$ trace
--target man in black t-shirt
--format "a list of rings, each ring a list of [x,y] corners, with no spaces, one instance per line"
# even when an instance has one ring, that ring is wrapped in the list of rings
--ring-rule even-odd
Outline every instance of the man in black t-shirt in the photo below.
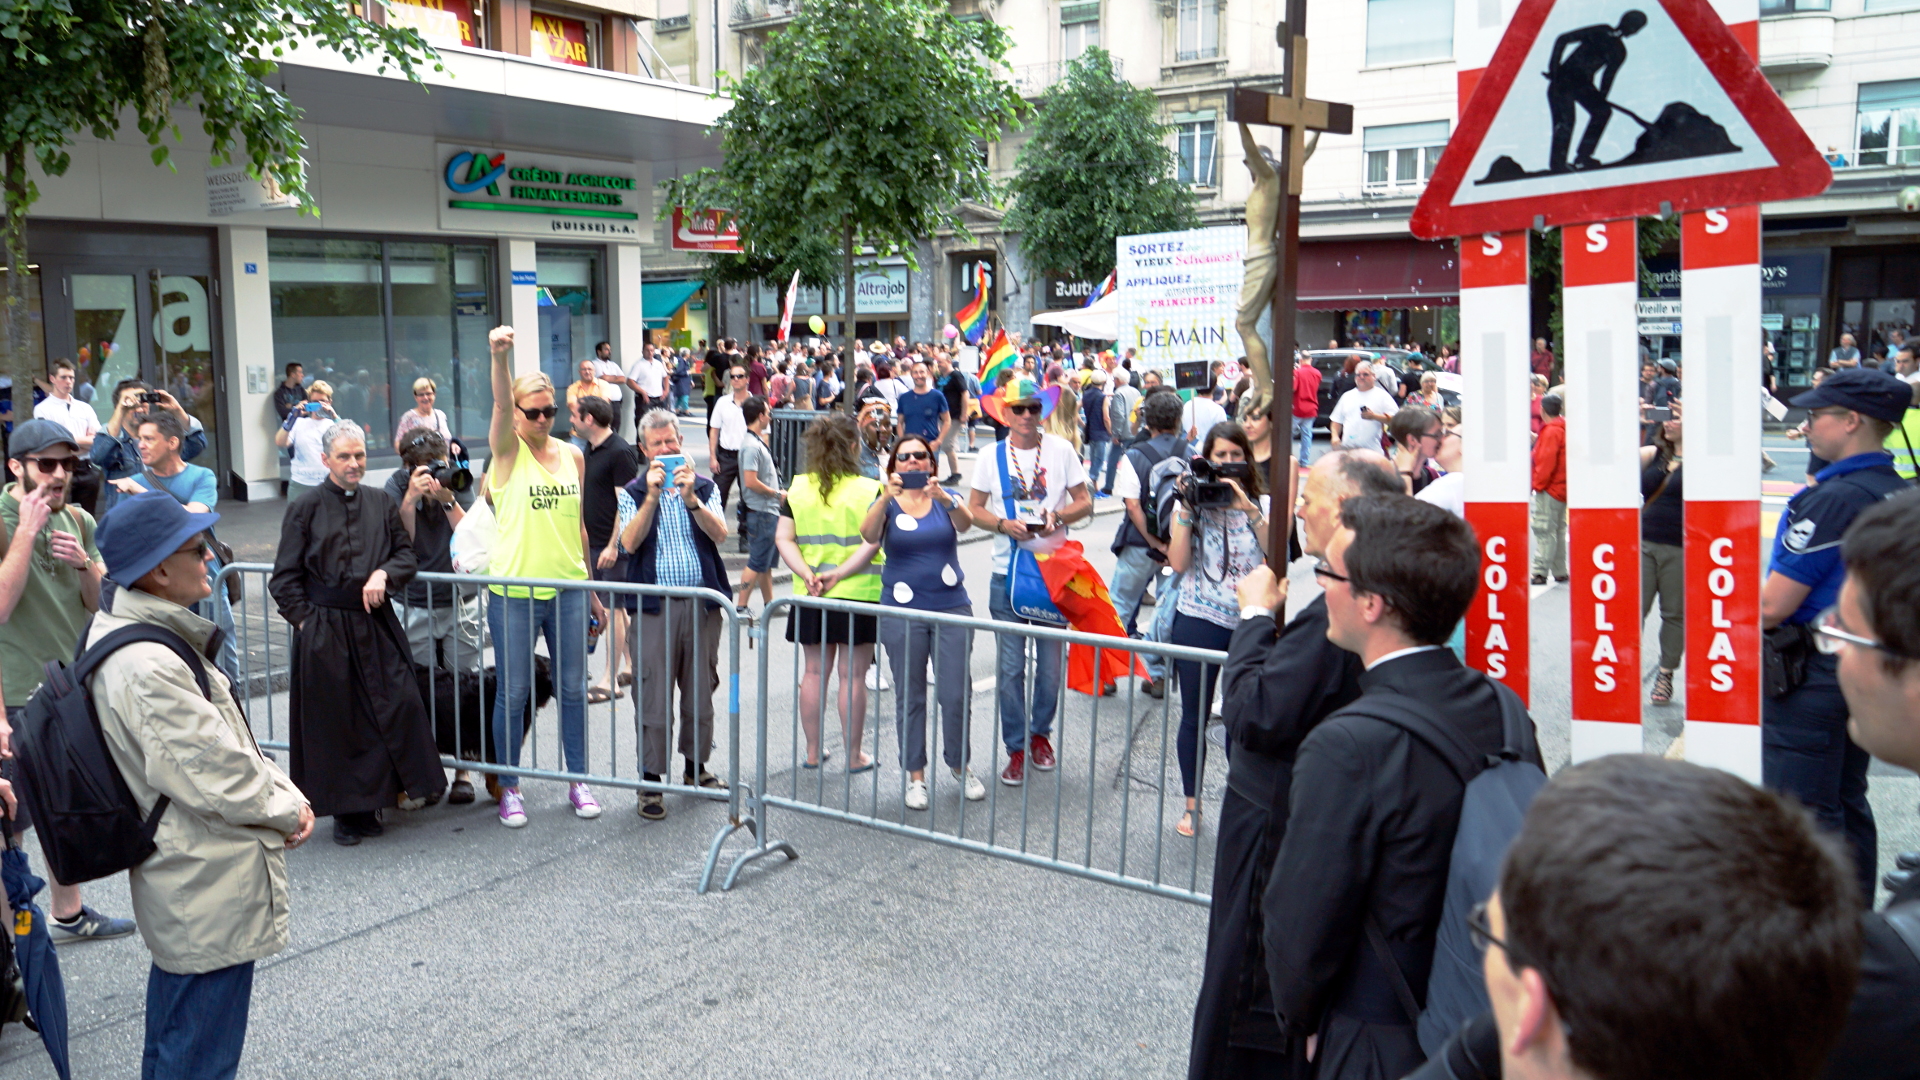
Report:
[[[306,399],[306,390],[303,384],[304,376],[303,366],[297,362],[286,364],[284,382],[276,387],[272,396],[273,405],[280,419],[284,422],[289,413]]]
[[[464,514],[453,490],[433,478],[433,471],[450,463],[448,444],[438,431],[414,427],[401,447],[402,467],[389,476],[384,489],[398,504],[401,521],[409,534],[421,572],[452,573],[451,536]],[[456,604],[452,585],[427,583],[416,579],[407,586],[404,597],[393,597],[395,612],[407,634],[414,662],[425,667],[437,666],[449,671],[479,671],[481,664],[480,614],[477,595],[462,596]]]
[[[946,398],[951,424],[939,448],[950,464],[950,474],[941,482],[954,485],[960,482],[961,473],[957,456],[957,436],[963,427],[971,427],[966,410],[968,387],[965,375],[953,367],[950,359],[942,353],[936,360],[937,378],[935,384]]]
[[[580,416],[576,431],[586,442],[584,482],[581,489],[582,517],[590,551],[597,553],[590,571],[594,580],[623,582],[627,580],[626,556],[620,549],[615,536],[618,516],[618,491],[638,475],[638,460],[634,449],[612,429],[617,420],[611,405],[596,396],[585,396],[575,404]],[[609,612],[611,653],[601,676],[589,689],[589,703],[608,701],[616,691],[614,684],[621,675],[619,668],[626,655],[625,634],[628,613],[633,610],[632,598],[604,594],[600,598]]]

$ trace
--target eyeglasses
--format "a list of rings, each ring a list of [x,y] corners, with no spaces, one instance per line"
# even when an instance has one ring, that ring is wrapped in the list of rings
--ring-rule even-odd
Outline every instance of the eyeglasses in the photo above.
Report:
[[[1336,572],[1323,560],[1318,560],[1314,566],[1312,571],[1317,577],[1350,584],[1351,578]]]
[[[931,461],[932,455],[927,451],[901,451],[895,456],[897,461],[907,461],[920,462]]]
[[[430,390],[425,390],[415,391],[413,395],[416,398],[432,397],[436,391]]]
[[[519,411],[531,422],[537,422],[543,419],[550,420],[557,415],[558,409],[552,405],[540,408],[532,408],[520,407]]]
[[[1007,406],[1009,412],[1016,415],[1039,414],[1042,410],[1041,404],[1014,404]]]
[[[1875,649],[1903,659],[1907,659],[1881,642],[1853,633],[1845,628],[1836,605],[1824,610],[1813,622],[1814,636],[1813,643],[1816,650],[1823,655],[1835,655],[1850,645]]]
[[[71,476],[79,466],[80,460],[76,455],[56,458],[36,457],[23,458],[23,460],[33,465],[41,475],[50,476],[60,470]]]
[[[1808,414],[1809,418],[1816,416],[1829,416],[1840,417],[1848,415],[1854,411],[1843,407],[1824,407],[1809,410]]]
[[[1508,954],[1509,962],[1512,963],[1512,954],[1506,942],[1493,935],[1491,931],[1488,902],[1484,901],[1475,905],[1471,910],[1467,920],[1471,942],[1477,950],[1484,953],[1490,945],[1499,947]]]
[[[175,551],[168,557],[172,558],[184,555],[193,555],[197,561],[204,561],[210,550],[207,540],[202,536],[197,538],[189,544]]]

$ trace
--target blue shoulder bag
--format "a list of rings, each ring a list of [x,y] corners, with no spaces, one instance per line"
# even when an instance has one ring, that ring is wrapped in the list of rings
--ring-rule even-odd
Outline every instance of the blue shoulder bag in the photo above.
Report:
[[[1014,543],[1008,582],[1009,602],[1014,613],[1022,619],[1064,629],[1069,625],[1053,601],[1034,554]],[[997,457],[1004,509],[1003,517],[1017,520],[1015,502],[1011,494],[1011,478],[1009,473],[1007,444],[1003,441],[997,445]]]

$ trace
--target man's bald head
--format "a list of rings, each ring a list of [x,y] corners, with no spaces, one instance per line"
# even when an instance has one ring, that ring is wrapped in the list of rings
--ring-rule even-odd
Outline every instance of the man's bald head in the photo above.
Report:
[[[1361,495],[1405,494],[1391,460],[1379,452],[1366,449],[1339,449],[1325,454],[1312,465],[1305,483],[1299,516],[1302,547],[1306,554],[1320,556],[1340,524],[1340,507],[1348,499]]]

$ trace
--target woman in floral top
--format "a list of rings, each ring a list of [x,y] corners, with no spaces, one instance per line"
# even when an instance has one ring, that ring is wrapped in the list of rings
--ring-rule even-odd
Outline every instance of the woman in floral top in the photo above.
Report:
[[[1217,423],[1205,436],[1200,453],[1233,490],[1233,503],[1227,507],[1196,510],[1182,502],[1174,514],[1167,554],[1169,566],[1182,575],[1170,638],[1172,644],[1225,651],[1239,620],[1238,584],[1242,577],[1264,562],[1268,528],[1258,502],[1262,489],[1260,473],[1250,464],[1253,456],[1248,436],[1237,423]],[[1181,722],[1176,745],[1187,809],[1176,828],[1181,836],[1194,836],[1200,816],[1196,805],[1196,759],[1202,719],[1209,711],[1219,668],[1192,661],[1175,661],[1181,695]]]

